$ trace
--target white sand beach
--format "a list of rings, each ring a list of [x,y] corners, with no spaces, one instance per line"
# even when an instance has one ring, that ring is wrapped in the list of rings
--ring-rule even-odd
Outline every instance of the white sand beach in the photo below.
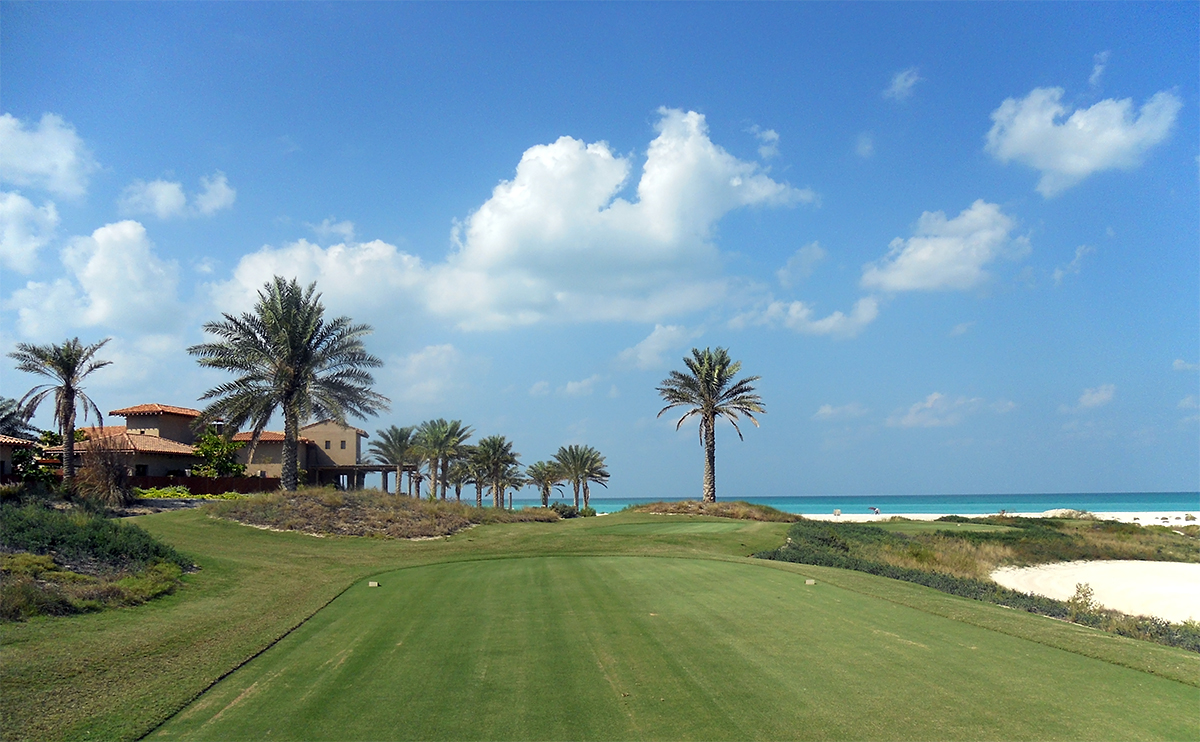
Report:
[[[1129,614],[1154,616],[1174,622],[1200,619],[1200,564],[1191,563],[1130,561],[1077,561],[1022,568],[1002,568],[992,573],[992,579],[1003,586],[1023,592],[1029,592],[1064,601],[1073,596],[1079,583],[1086,583],[1093,589],[1095,601],[1103,606]]]
[[[1140,525],[1164,525],[1169,526],[1200,525],[1200,520],[1186,520],[1189,515],[1200,519],[1200,510],[1195,511],[1105,512],[1089,513],[1099,520],[1114,520],[1126,523],[1136,523]],[[802,513],[803,517],[810,520],[820,520],[865,523],[886,521],[894,517],[922,521],[933,521],[947,514],[909,513],[883,513],[877,514],[864,514]],[[1006,515],[1031,518],[1069,515],[1073,511],[1059,510],[1052,510],[1037,513],[1021,512],[1005,512]],[[975,518],[998,514],[996,513],[958,513],[964,517]]]

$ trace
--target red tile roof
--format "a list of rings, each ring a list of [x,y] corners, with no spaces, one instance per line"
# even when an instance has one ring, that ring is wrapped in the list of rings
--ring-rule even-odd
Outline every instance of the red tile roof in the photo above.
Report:
[[[105,427],[103,435],[94,434],[90,440],[76,443],[75,450],[80,453],[87,450],[90,446],[99,440],[103,440],[115,446],[119,450],[130,451],[137,453],[153,453],[191,456],[195,455],[193,446],[175,441],[170,439],[152,435],[130,434],[122,427],[118,433],[114,429]],[[46,449],[46,453],[63,453],[62,445]]]
[[[22,447],[26,448],[38,445],[36,441],[0,434],[0,445],[5,445],[17,447]]]
[[[338,423],[331,419],[323,419],[301,427],[301,430],[306,430],[313,427],[327,423],[331,423],[338,426]],[[347,426],[341,426],[356,432],[361,436],[369,438],[369,434],[363,430],[353,426],[345,425]]]
[[[127,417],[139,415],[152,415],[167,414],[191,417],[198,417],[203,413],[194,409],[153,403],[144,404],[118,410],[110,411],[109,415]]]
[[[285,440],[285,433],[276,431],[261,431],[259,438],[259,443],[282,442]],[[236,434],[232,437],[232,441],[249,442],[253,436],[252,431],[244,431]],[[297,438],[298,442],[311,443],[314,441],[302,436]]]

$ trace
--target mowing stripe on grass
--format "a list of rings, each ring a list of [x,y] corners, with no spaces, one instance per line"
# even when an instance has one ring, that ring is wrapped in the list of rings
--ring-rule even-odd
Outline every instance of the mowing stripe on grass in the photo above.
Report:
[[[633,557],[533,557],[417,567],[379,575],[380,588],[359,582],[289,636],[227,678],[156,731],[153,738],[178,739],[1159,739],[1194,738],[1198,689],[823,583],[809,587],[798,573],[751,564],[704,560]]]

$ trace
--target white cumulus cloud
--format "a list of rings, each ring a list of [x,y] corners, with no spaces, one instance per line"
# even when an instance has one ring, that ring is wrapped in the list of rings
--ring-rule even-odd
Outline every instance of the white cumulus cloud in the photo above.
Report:
[[[1187,362],[1182,359],[1177,359],[1171,364],[1174,371],[1193,371],[1200,370],[1200,363],[1191,363]]]
[[[435,312],[453,318],[464,328],[493,328],[547,321],[611,320],[660,321],[665,317],[713,305],[725,295],[725,280],[720,277],[717,250],[711,239],[714,224],[730,210],[747,206],[775,206],[816,201],[816,193],[772,180],[756,163],[741,161],[710,140],[703,114],[663,108],[659,110],[658,135],[650,144],[632,202],[619,196],[631,176],[631,159],[614,154],[605,142],[586,143],[565,135],[551,144],[533,146],[524,153],[512,180],[500,182],[489,199],[455,230],[457,246],[446,264],[434,267],[428,306]]]
[[[136,180],[124,189],[118,201],[118,207],[123,215],[136,215],[151,214],[162,220],[185,215],[187,199],[180,183],[162,180],[146,181]]]
[[[564,396],[574,397],[581,396],[587,396],[593,393],[595,384],[603,378],[597,374],[579,381],[570,381],[558,389],[558,393]]]
[[[758,125],[754,125],[748,130],[761,142],[758,152],[761,158],[765,160],[778,156],[780,136],[775,130],[771,129],[762,130]]]
[[[222,172],[217,171],[211,176],[201,178],[201,185],[203,190],[194,197],[194,208],[199,214],[207,216],[232,206],[236,199],[236,190],[229,185],[226,175]]]
[[[1112,401],[1115,395],[1115,384],[1104,384],[1097,387],[1085,389],[1079,398],[1077,404],[1073,407],[1061,405],[1059,411],[1065,413],[1076,413],[1100,407],[1106,405]]]
[[[550,384],[546,381],[542,380],[537,382],[530,387],[529,392],[529,396],[544,396],[548,394],[550,390]]]
[[[1089,84],[1093,87],[1098,87],[1110,56],[1110,51],[1104,51],[1094,55],[1094,61],[1092,73],[1089,77]]]
[[[118,200],[118,207],[123,215],[153,215],[162,220],[180,217],[195,216],[209,216],[220,210],[232,206],[236,198],[236,190],[230,186],[224,173],[217,171],[213,176],[200,179],[203,191],[193,197],[190,207],[182,183],[160,179],[148,182],[136,180],[124,189]]]
[[[666,355],[684,347],[698,334],[682,326],[657,324],[652,332],[644,339],[635,345],[620,352],[616,360],[623,364],[645,370],[663,367],[668,361]]]
[[[875,147],[873,135],[869,132],[862,132],[857,136],[855,147],[855,152],[860,158],[865,159],[872,157],[875,151]]]
[[[776,276],[782,286],[789,288],[800,281],[811,276],[817,264],[827,256],[827,252],[815,241],[801,247],[789,258],[784,267],[776,271]]]
[[[888,253],[882,259],[865,265],[861,281],[862,287],[892,291],[927,290],[966,290],[981,284],[990,276],[984,268],[999,257],[1020,258],[1029,252],[1029,243],[1024,237],[1011,238],[1010,234],[1016,223],[997,206],[979,199],[953,219],[947,219],[945,212],[924,212],[918,221],[913,236],[907,239],[896,238],[890,243]]]
[[[303,239],[280,247],[266,246],[241,258],[229,280],[212,284],[209,288],[215,306],[226,312],[245,312],[253,306],[262,287],[276,275],[298,279],[303,285],[319,280],[319,288],[328,304],[338,307],[337,312],[366,308],[391,307],[408,301],[419,302],[421,289],[427,273],[419,258],[399,250],[395,246],[379,240],[365,243],[340,243],[326,248]]]
[[[1065,266],[1056,267],[1053,273],[1053,279],[1056,285],[1060,285],[1062,280],[1066,275],[1073,274],[1078,275],[1081,271],[1084,257],[1095,252],[1095,248],[1087,245],[1081,245],[1076,248],[1074,258]]]
[[[1086,109],[1069,110],[1061,101],[1063,88],[1036,88],[1023,99],[1007,98],[991,115],[994,124],[986,136],[986,150],[1002,163],[1017,161],[1039,170],[1042,174],[1036,188],[1045,197],[1052,197],[1075,185],[1093,173],[1114,169],[1131,169],[1140,165],[1145,152],[1166,139],[1182,106],[1180,98],[1168,91],[1157,92],[1135,113],[1132,99],[1105,99]]]
[[[37,252],[53,238],[59,220],[54,202],[46,201],[40,209],[17,192],[0,192],[0,262],[5,268],[27,274],[33,271],[37,261]]]
[[[918,68],[914,66],[894,73],[891,83],[883,92],[883,97],[898,100],[903,100],[911,96],[913,89],[917,83],[924,79],[919,76]]]
[[[409,355],[389,359],[386,367],[386,376],[382,380],[388,385],[384,392],[394,400],[419,404],[435,403],[444,399],[448,393],[459,385],[464,361],[462,353],[451,344],[429,345]]]
[[[849,338],[857,335],[878,316],[878,299],[868,296],[858,300],[848,315],[839,310],[821,318],[816,318],[813,307],[802,301],[772,301],[763,309],[744,313],[731,320],[729,325],[736,329],[749,325],[764,326],[782,326],[802,334],[831,336]]]
[[[46,113],[35,127],[28,127],[21,121],[9,114],[0,115],[0,179],[17,185],[39,188],[64,197],[79,197],[86,193],[89,176],[99,167],[73,127],[56,114]]]
[[[979,409],[984,401],[979,398],[967,398],[963,396],[951,398],[938,392],[932,392],[924,401],[912,404],[908,409],[895,412],[886,421],[887,426],[908,428],[919,427],[946,427],[957,425],[966,415]]]
[[[868,413],[869,409],[857,402],[850,402],[848,404],[836,407],[830,404],[823,404],[812,417],[813,420],[828,421],[840,420],[860,417]]]
[[[7,305],[17,310],[22,334],[33,337],[43,336],[52,329],[94,326],[145,331],[174,328],[182,315],[177,297],[178,269],[176,263],[159,259],[142,225],[135,221],[123,221],[98,228],[92,235],[73,238],[62,251],[62,262],[69,276],[48,284],[31,282],[13,294]]]

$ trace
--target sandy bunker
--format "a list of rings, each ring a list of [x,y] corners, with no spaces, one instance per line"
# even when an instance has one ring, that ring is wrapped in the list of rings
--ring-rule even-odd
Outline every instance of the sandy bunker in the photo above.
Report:
[[[991,573],[997,583],[1012,589],[1064,600],[1071,598],[1078,583],[1087,583],[1093,588],[1095,601],[1106,607],[1130,614],[1155,616],[1174,622],[1200,619],[1200,564],[1188,563],[1136,561],[1076,561],[1025,568],[1003,568]]]

